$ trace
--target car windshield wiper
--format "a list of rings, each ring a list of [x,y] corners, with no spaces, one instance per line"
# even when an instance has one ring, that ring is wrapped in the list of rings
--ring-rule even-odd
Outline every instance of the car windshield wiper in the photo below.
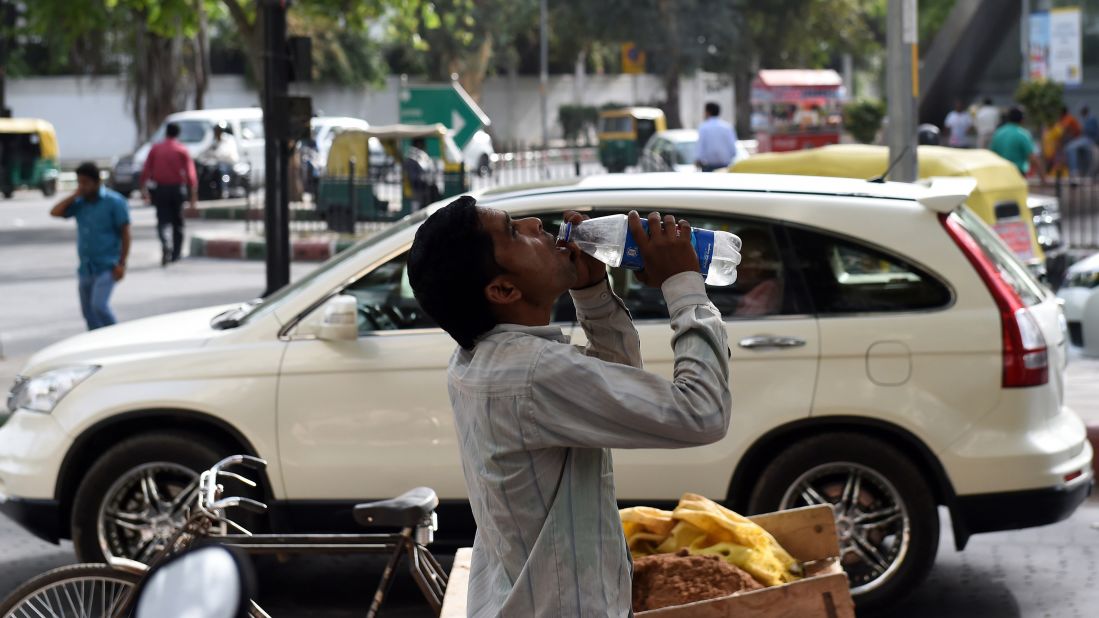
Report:
[[[238,327],[251,311],[262,303],[263,299],[254,299],[254,300],[244,303],[220,313],[213,318],[210,323],[211,327],[217,330],[224,330]]]

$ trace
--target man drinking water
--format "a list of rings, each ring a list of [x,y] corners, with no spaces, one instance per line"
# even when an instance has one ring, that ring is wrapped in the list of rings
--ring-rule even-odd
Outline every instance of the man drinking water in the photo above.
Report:
[[[467,606],[470,616],[628,616],[631,612],[631,561],[619,519],[610,448],[681,448],[718,442],[728,431],[731,403],[728,381],[729,352],[722,316],[707,297],[688,223],[650,213],[647,234],[636,211],[628,219],[646,266],[637,278],[663,292],[670,316],[675,378],[670,380],[642,370],[639,338],[626,308],[608,284],[606,266],[573,246],[559,246],[537,218],[513,219],[504,211],[480,207],[466,195],[436,211],[419,228],[409,258],[409,278],[419,304],[460,344],[450,362],[448,381],[468,492],[478,530],[473,549]],[[583,348],[572,346],[558,327],[549,326],[555,301],[568,290],[589,343]],[[578,224],[584,217],[570,211],[565,220]]]

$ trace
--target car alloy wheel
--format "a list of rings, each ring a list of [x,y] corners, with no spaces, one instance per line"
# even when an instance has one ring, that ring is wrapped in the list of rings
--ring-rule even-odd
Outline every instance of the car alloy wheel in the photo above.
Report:
[[[115,481],[107,491],[98,513],[97,524],[99,542],[105,558],[115,557],[147,562],[168,543],[175,532],[184,522],[198,488],[198,475],[192,470],[179,464],[167,462],[152,462],[133,468]]]
[[[878,588],[894,574],[906,557],[910,546],[911,520],[907,507],[898,491],[889,480],[873,469],[853,462],[835,462],[814,467],[798,477],[785,493],[780,502],[780,510],[822,504],[830,505],[835,515],[837,534],[840,544],[842,565],[849,577],[853,594],[869,592]]]

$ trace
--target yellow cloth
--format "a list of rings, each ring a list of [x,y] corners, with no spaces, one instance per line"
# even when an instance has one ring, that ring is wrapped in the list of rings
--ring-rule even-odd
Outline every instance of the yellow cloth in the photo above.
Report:
[[[619,511],[628,545],[634,557],[654,554],[673,553],[684,548],[694,555],[716,555],[746,571],[766,587],[798,580],[800,568],[796,560],[780,546],[770,533],[748,519],[697,494],[687,493],[682,496],[676,509],[670,512],[650,507],[634,507]]]

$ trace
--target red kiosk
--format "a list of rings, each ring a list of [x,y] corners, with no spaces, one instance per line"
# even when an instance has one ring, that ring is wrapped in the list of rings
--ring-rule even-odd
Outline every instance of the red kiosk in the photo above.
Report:
[[[752,126],[758,141],[758,152],[774,152],[793,151],[839,143],[842,130],[842,103],[845,97],[842,79],[835,70],[795,70],[760,70],[752,85],[751,98],[752,110]]]

